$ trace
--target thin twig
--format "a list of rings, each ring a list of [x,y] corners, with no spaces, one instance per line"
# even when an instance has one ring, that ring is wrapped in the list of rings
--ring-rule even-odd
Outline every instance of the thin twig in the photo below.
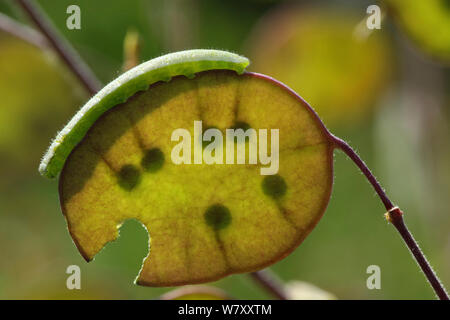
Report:
[[[344,141],[330,134],[336,145],[350,157],[360,169],[372,185],[388,211],[388,219],[397,229],[439,298],[444,300],[448,300],[449,296],[420,249],[417,243],[414,239],[404,223],[401,210],[394,206],[375,177],[367,166],[351,147]],[[101,87],[100,82],[94,74],[72,47],[61,37],[60,37],[43,12],[34,4],[27,0],[18,0],[18,2],[43,34],[53,48],[91,94],[94,95]],[[272,274],[267,270],[257,271],[249,274],[264,288],[280,299],[286,300],[287,298],[284,288],[280,281]],[[8,30],[11,25],[6,24],[0,25],[0,28]]]
[[[44,48],[49,46],[48,42],[44,36],[40,33],[31,28],[16,21],[12,19],[6,15],[0,12],[0,30],[1,30],[23,40],[39,48]]]
[[[439,299],[444,300],[449,300],[449,297],[444,287],[433,270],[426,258],[420,249],[417,243],[408,229],[402,217],[403,213],[399,208],[394,206],[377,180],[365,163],[349,145],[343,140],[332,135],[331,136],[338,148],[339,148],[349,156],[360,169],[367,178],[374,188],[387,210],[386,219],[393,224],[398,231],[420,267]]]
[[[96,93],[100,88],[100,83],[97,79],[94,74],[70,45],[61,37],[57,33],[44,13],[34,4],[27,0],[18,0],[19,3],[25,11],[48,40],[50,44],[74,74],[78,77],[81,82],[92,95]],[[283,300],[287,299],[283,286],[277,278],[267,270],[255,272],[250,274],[263,288],[267,290],[276,297]]]
[[[123,50],[124,60],[122,68],[124,72],[129,70],[133,68],[139,64],[140,54],[140,37],[138,32],[132,29],[127,31],[124,39]]]
[[[47,16],[44,13],[36,4],[28,0],[19,0],[17,1],[23,9],[28,15],[36,26],[46,38],[51,46],[89,92],[92,95],[98,92],[101,87],[101,83],[83,60],[67,41],[59,35],[57,31],[51,23]]]
[[[276,275],[272,273],[269,269],[266,269],[255,272],[248,274],[265,289],[269,292],[275,297],[281,300],[287,300],[288,298],[286,294],[285,289],[283,285]]]
[[[390,210],[394,207],[391,201],[386,194],[384,190],[379,183],[376,178],[364,162],[350,146],[343,140],[335,136],[331,135],[336,145],[350,157],[363,173],[367,178],[374,188],[386,208],[386,210]]]

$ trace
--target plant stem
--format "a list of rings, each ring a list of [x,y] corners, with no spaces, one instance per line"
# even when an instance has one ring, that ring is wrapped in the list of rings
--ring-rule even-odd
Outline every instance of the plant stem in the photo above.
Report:
[[[123,68],[123,72],[127,71],[133,68],[139,64],[140,54],[140,37],[138,32],[132,29],[127,31],[124,39],[123,50],[124,60],[122,70]]]
[[[265,289],[269,292],[275,297],[281,300],[286,300],[288,299],[283,285],[276,275],[268,269],[266,269],[255,272],[248,274]]]
[[[0,30],[12,35],[25,41],[39,48],[43,48],[48,47],[48,42],[45,37],[38,32],[33,29],[26,26],[12,19],[6,15],[0,12]]]
[[[359,168],[367,178],[374,188],[384,205],[387,211],[394,207],[391,201],[386,194],[384,190],[379,183],[376,178],[364,162],[350,146],[343,140],[339,138],[332,135],[332,138],[337,146],[348,155]]]
[[[89,93],[93,95],[98,92],[101,87],[101,83],[87,65],[67,41],[60,36],[48,18],[36,4],[28,0],[17,0],[19,4],[31,19],[36,26],[46,38],[51,46],[64,62],[76,76]]]
[[[444,287],[433,270],[431,266],[422,252],[403,220],[403,213],[399,208],[394,206],[377,180],[365,163],[349,145],[343,140],[331,134],[330,135],[336,146],[349,156],[359,168],[367,178],[377,193],[384,205],[387,211],[386,215],[386,219],[393,224],[416,260],[425,276],[434,290],[439,299],[444,300],[449,300],[449,297]]]

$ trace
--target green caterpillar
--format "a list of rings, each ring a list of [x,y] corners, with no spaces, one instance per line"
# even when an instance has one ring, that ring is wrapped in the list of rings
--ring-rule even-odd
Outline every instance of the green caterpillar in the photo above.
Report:
[[[198,72],[217,69],[226,69],[235,71],[241,75],[249,64],[249,59],[233,53],[217,50],[197,49],[199,50],[189,50],[168,54],[146,62],[128,71],[107,85],[88,101],[56,136],[42,160],[39,167],[39,172],[49,178],[55,178],[62,169],[67,158],[76,145],[81,141],[89,129],[100,116],[116,105],[124,102],[138,91],[146,90],[151,84],[161,81],[168,81],[173,77],[181,75],[191,78]]]

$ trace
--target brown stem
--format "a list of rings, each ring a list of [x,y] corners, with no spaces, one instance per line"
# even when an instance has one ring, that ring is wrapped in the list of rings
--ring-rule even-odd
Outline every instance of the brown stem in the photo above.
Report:
[[[66,40],[60,36],[48,18],[38,6],[37,4],[28,0],[17,0],[19,4],[48,41],[50,45],[75,75],[92,96],[93,95],[98,92],[101,87],[101,83],[90,69],[77,53]]]
[[[343,140],[332,135],[331,136],[337,146],[349,156],[359,168],[367,178],[374,188],[386,208],[386,210],[390,210],[394,207],[391,201],[386,194],[384,190],[379,183],[376,178],[364,162],[350,146]]]
[[[25,41],[39,48],[43,48],[48,47],[48,42],[44,36],[40,33],[31,28],[27,27],[27,26],[17,22],[6,15],[0,12],[0,30],[12,35]]]
[[[394,206],[377,180],[365,163],[349,145],[345,141],[330,134],[336,146],[349,156],[360,169],[370,182],[382,201],[387,210],[386,219],[391,222],[400,234],[402,238],[414,257],[439,299],[444,300],[449,300],[449,297],[445,289],[422,252],[417,243],[408,229],[402,217],[403,213],[399,208]]]
[[[268,291],[275,297],[281,300],[286,300],[288,299],[283,285],[276,275],[272,273],[269,269],[267,269],[254,272],[249,274],[255,281],[259,283],[260,286]]]

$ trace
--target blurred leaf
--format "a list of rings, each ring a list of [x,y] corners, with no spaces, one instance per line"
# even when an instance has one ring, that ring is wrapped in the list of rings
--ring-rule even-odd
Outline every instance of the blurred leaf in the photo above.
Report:
[[[391,66],[389,61],[390,55],[389,44],[384,34],[379,31],[373,33],[369,38],[361,40],[354,36],[354,31],[361,18],[341,9],[326,7],[289,7],[274,11],[261,20],[249,42],[253,70],[270,75],[286,83],[310,103],[327,125],[333,127],[347,125],[360,120],[368,113],[375,99],[388,80]]]
[[[409,0],[384,0],[383,3],[385,3],[391,11],[395,20],[420,49],[426,53],[448,64],[450,63],[450,2],[446,0],[408,1]]]

